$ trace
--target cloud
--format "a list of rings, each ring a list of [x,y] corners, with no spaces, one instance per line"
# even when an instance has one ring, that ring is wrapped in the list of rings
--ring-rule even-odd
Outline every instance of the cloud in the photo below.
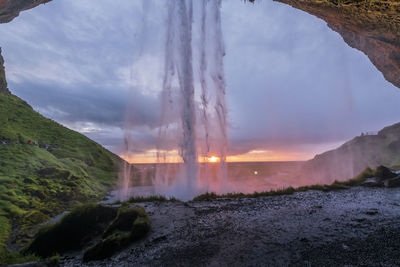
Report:
[[[346,140],[365,131],[376,130],[399,120],[400,108],[400,91],[389,84],[362,53],[347,46],[339,35],[328,28],[323,21],[291,7],[270,1],[260,1],[254,4],[225,0],[223,4],[223,28],[226,46],[225,66],[227,81],[227,94],[229,114],[231,154],[238,154],[253,151],[317,151]],[[139,153],[154,149],[160,120],[160,94],[162,78],[164,47],[165,10],[163,1],[139,1],[121,0],[117,5],[109,0],[85,1],[64,0],[54,1],[23,13],[11,23],[1,25],[0,32],[10,90],[29,102],[39,112],[85,134],[116,152],[120,152],[123,146],[124,126],[129,120],[134,149]],[[193,42],[197,48],[199,39],[195,36]]]
[[[145,126],[153,128],[158,124],[159,118],[159,106],[158,99],[153,97],[141,94],[136,89],[130,94],[113,87],[91,87],[90,84],[85,84],[84,89],[75,88],[34,83],[24,83],[20,84],[11,84],[17,88],[14,92],[24,99],[28,99],[30,104],[41,113],[51,118],[66,124],[72,124],[76,122],[83,123],[94,123],[102,125],[102,129],[110,126],[122,128],[124,126],[124,122],[127,109],[126,104],[129,97],[130,111],[138,119],[134,122],[136,127]]]

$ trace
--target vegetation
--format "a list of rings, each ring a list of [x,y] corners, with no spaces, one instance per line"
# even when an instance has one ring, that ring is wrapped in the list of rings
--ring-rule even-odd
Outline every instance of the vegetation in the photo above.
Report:
[[[0,236],[0,262],[7,263],[10,255],[6,248],[6,242],[11,242],[14,246],[21,247],[29,241],[35,229],[35,225],[45,222],[51,217],[84,203],[100,200],[116,183],[118,169],[121,159],[90,139],[78,133],[68,129],[53,121],[45,118],[31,108],[27,103],[13,95],[0,93]]]
[[[361,173],[356,177],[353,178],[346,181],[336,181],[329,185],[316,185],[304,186],[296,188],[290,187],[284,189],[278,190],[274,190],[262,192],[256,192],[251,194],[237,193],[231,193],[220,195],[213,193],[206,193],[198,196],[191,201],[201,201],[214,199],[227,198],[252,198],[272,196],[289,195],[293,194],[297,192],[303,192],[311,190],[323,191],[326,192],[347,189],[352,186],[356,186],[360,185],[369,178],[376,177],[382,177],[382,175],[387,178],[388,172],[388,168],[381,166],[374,170],[367,168]]]
[[[132,197],[127,201],[130,203],[150,202],[156,202],[154,201],[163,202],[169,202],[167,201],[174,202],[179,201],[179,200],[173,197],[168,198],[164,196],[147,196],[149,197],[135,196],[137,197]]]
[[[33,240],[23,251],[24,254],[31,253],[39,256],[45,258],[65,251],[82,248],[86,243],[87,241],[100,234],[105,230],[107,226],[115,217],[117,213],[117,209],[111,207],[93,204],[88,204],[74,209],[71,213],[67,214],[60,222],[52,225],[46,225],[38,231]]]
[[[66,251],[84,248],[97,236],[103,236],[103,239],[86,250],[84,256],[84,260],[87,261],[106,258],[110,256],[120,249],[141,238],[150,230],[150,222],[144,209],[139,207],[129,207],[127,202],[119,207],[96,204],[89,204],[77,208],[67,215],[59,222],[55,224],[45,226],[39,230],[30,244],[23,250],[23,254],[32,254],[37,255],[43,258],[49,257]]]

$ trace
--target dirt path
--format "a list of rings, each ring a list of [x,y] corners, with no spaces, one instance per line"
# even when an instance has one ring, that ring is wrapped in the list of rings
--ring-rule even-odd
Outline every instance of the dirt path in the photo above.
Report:
[[[230,199],[185,203],[142,203],[150,215],[152,223],[152,231],[146,239],[137,243],[106,261],[88,263],[88,266],[141,266],[145,265],[182,266],[258,266],[311,265],[315,266],[326,265],[400,265],[400,189],[387,189],[353,188],[349,190],[328,193],[313,191],[298,193],[293,195],[252,199]],[[76,254],[63,257],[62,263],[65,267],[81,265],[81,254]]]

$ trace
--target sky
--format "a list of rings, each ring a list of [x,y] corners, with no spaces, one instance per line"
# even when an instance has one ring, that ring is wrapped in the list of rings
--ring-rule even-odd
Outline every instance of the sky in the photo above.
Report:
[[[346,45],[340,35],[329,29],[324,21],[283,4],[265,0],[252,4],[241,1],[224,0],[222,10],[223,32],[226,46],[225,66],[229,123],[229,134],[230,146],[228,159],[232,161],[264,161],[307,160],[317,154],[336,147],[362,132],[375,131],[400,121],[400,90],[387,82],[363,53]],[[160,119],[160,95],[163,73],[166,9],[164,1],[146,0],[144,6],[141,0],[55,0],[32,10],[22,12],[20,16],[10,23],[0,25],[0,45],[3,49],[7,78],[11,92],[27,101],[36,111],[70,128],[78,131],[132,162],[150,162],[154,160],[158,123]],[[131,134],[134,148],[129,157],[124,154],[124,131],[128,109],[132,118],[133,130]],[[198,37],[194,36],[193,47],[198,47]]]

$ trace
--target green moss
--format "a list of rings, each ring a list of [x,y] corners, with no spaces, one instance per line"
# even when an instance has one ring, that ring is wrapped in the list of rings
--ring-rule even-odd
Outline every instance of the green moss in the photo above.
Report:
[[[0,142],[0,216],[4,216],[15,229],[21,229],[16,233],[14,242],[23,246],[26,239],[22,237],[32,233],[35,224],[81,204],[102,199],[116,184],[119,166],[121,159],[88,138],[40,115],[31,108],[27,103],[15,96],[7,94],[0,94],[0,141],[5,141],[6,145]],[[28,141],[37,142],[36,146],[28,145]],[[7,240],[0,239],[0,246]]]
[[[90,240],[95,236],[102,233],[107,226],[115,217],[118,209],[111,207],[94,204],[89,204],[77,208],[67,215],[59,222],[53,225],[49,225],[41,228],[32,241],[24,251],[24,253],[31,253],[44,258],[69,250],[82,248],[88,240]]]
[[[142,238],[150,231],[150,221],[144,209],[140,207],[135,207],[131,208],[122,205],[118,212],[118,216],[116,218],[107,229],[104,235],[105,237],[102,241],[87,249],[84,254],[83,261],[89,261],[105,259],[111,256],[116,252],[128,246],[129,244]]]
[[[125,232],[115,232],[100,242],[91,247],[85,251],[83,259],[84,263],[85,262],[96,260],[100,260],[105,259],[111,256],[116,252],[129,244],[130,234]]]
[[[48,225],[41,228],[35,236],[31,243],[23,250],[23,254],[33,254],[44,258],[70,250],[85,248],[96,236],[103,236],[102,240],[86,250],[84,258],[86,261],[105,258],[110,256],[117,251],[133,242],[143,237],[150,229],[150,221],[144,209],[140,207],[129,207],[125,204],[118,208],[114,206],[107,206],[96,204],[89,204],[77,208],[67,215],[59,222],[53,225]]]
[[[22,255],[18,253],[14,253],[4,250],[5,251],[0,251],[0,264],[19,264],[29,262],[43,262],[45,267],[46,266],[57,266],[59,265],[60,257],[58,254],[48,258],[44,259],[32,254],[26,255]]]
[[[168,201],[173,202],[180,201],[173,197],[167,198],[164,196],[152,196],[144,197],[138,196],[140,197],[132,197],[126,202],[132,203],[149,202],[166,202]]]
[[[37,262],[42,261],[44,260],[32,254],[28,255],[22,255],[18,253],[12,253],[6,250],[0,250],[0,264],[18,264],[28,262]]]
[[[0,216],[0,263],[5,261],[4,260],[3,257],[4,257],[4,253],[6,252],[5,242],[7,241],[11,231],[11,226],[9,220],[4,216]]]
[[[112,233],[117,230],[120,231],[127,231],[131,230],[132,227],[132,223],[140,216],[145,216],[146,213],[143,208],[137,207],[134,208],[130,208],[126,206],[122,206],[118,209],[118,213],[117,216],[110,224],[104,233],[105,238],[106,237]]]
[[[133,226],[130,233],[130,239],[134,241],[140,239],[145,236],[150,229],[151,227],[150,225],[150,221],[146,213],[144,216],[140,216],[134,221]]]

